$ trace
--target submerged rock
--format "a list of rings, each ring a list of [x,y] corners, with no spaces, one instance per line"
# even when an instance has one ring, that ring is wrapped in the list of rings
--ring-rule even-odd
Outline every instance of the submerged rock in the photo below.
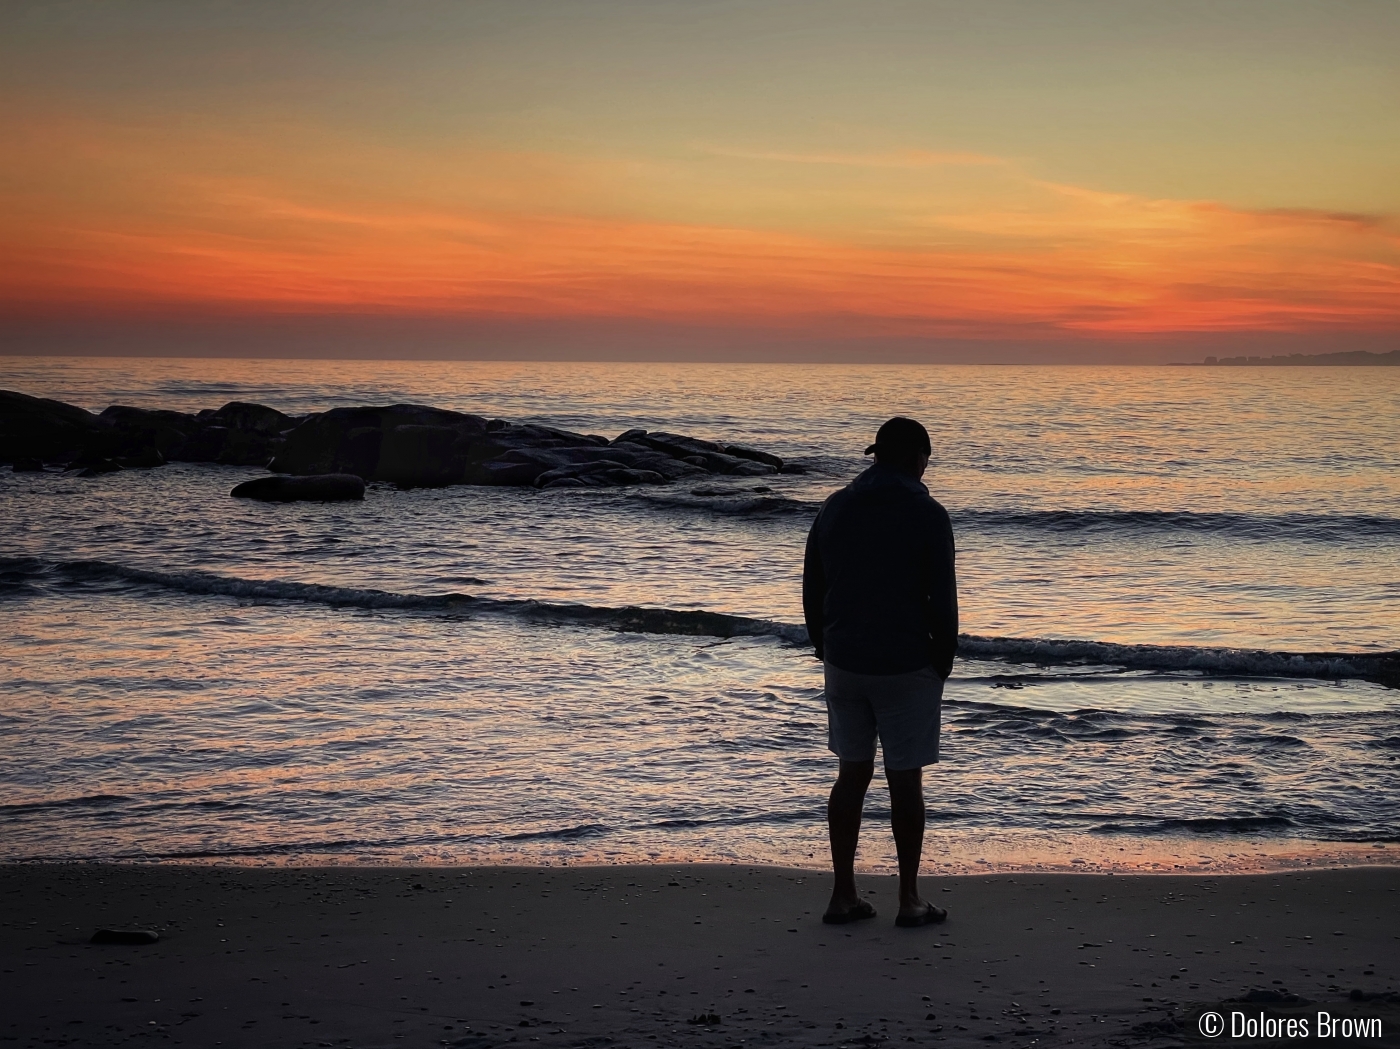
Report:
[[[365,482],[357,475],[342,473],[301,476],[273,476],[257,478],[238,485],[229,493],[232,497],[274,502],[310,501],[340,501],[363,500],[365,491]]]

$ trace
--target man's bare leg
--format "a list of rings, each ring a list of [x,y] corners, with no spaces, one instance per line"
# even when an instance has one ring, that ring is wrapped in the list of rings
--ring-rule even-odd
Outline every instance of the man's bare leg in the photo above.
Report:
[[[922,787],[922,769],[892,770],[885,770],[891,800],[891,822],[899,864],[899,912],[896,921],[901,924],[924,924],[943,920],[947,913],[919,897],[918,883],[925,823],[925,808]]]
[[[851,913],[862,904],[855,885],[854,860],[858,842],[865,796],[874,771],[874,762],[853,762],[841,761],[837,778],[831,791],[828,806],[829,833],[835,882],[832,896],[825,915],[826,919],[841,918]]]

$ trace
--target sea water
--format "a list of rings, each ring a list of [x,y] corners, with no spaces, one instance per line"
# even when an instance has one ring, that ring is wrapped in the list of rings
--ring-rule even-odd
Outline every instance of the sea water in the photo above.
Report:
[[[186,463],[96,477],[0,472],[0,832],[0,859],[207,859],[244,862],[549,863],[712,860],[820,866],[825,860],[824,802],[835,761],[826,749],[821,667],[802,643],[800,588],[802,542],[822,498],[857,474],[878,423],[897,412],[923,420],[935,444],[926,484],[952,514],[965,648],[946,689],[942,763],[927,770],[929,869],[1256,869],[1319,863],[1389,862],[1400,833],[1400,692],[1373,679],[1400,640],[1400,379],[1394,369],[908,367],[0,358],[0,386],[100,410],[112,403],[194,410],[250,399],[295,415],[341,405],[413,402],[610,436],[635,426],[753,445],[802,465],[804,473],[607,490],[370,486],[363,504],[259,504],[227,496],[260,469]],[[860,855],[866,868],[888,869],[894,856],[877,777]],[[713,629],[687,612],[724,613],[723,629]]]

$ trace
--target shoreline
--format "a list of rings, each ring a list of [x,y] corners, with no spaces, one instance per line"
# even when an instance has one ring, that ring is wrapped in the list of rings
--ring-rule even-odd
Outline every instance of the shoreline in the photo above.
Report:
[[[1051,874],[1120,876],[1157,875],[1232,877],[1371,868],[1400,868],[1400,849],[1392,842],[1341,842],[1247,837],[1237,834],[1157,836],[1082,833],[1051,835],[1022,829],[1012,832],[953,831],[930,825],[922,868],[926,877]],[[800,871],[816,877],[830,870],[824,852],[813,852],[813,857],[709,854],[679,843],[673,851],[587,851],[574,841],[565,852],[553,854],[534,848],[474,847],[468,854],[339,852],[278,848],[257,852],[80,857],[24,856],[0,858],[0,867],[177,867],[267,870],[312,869],[341,870],[465,870],[494,867],[572,870],[642,867],[748,867]],[[870,814],[856,870],[859,875],[878,878],[896,873],[897,865],[888,829],[888,814]]]
[[[924,877],[924,894],[951,911],[947,925],[911,930],[894,928],[894,878],[863,874],[860,885],[880,913],[875,920],[847,926],[821,925],[829,881],[823,872],[738,864],[520,867],[258,867],[136,864],[0,865],[4,970],[12,1001],[27,1003],[0,1021],[0,1036],[12,1044],[111,1045],[144,1040],[202,1046],[405,1045],[836,1045],[895,1041],[1069,1045],[1179,1040],[1190,1006],[1270,990],[1340,1007],[1351,993],[1400,992],[1400,868],[1378,866],[1256,874],[1006,874]],[[103,927],[155,929],[162,939],[146,946],[90,945],[91,934]]]

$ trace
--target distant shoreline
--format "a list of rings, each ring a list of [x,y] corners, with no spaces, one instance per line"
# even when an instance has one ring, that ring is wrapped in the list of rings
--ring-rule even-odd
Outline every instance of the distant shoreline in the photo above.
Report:
[[[1321,354],[1304,354],[1274,355],[1269,357],[1253,356],[1223,357],[1209,356],[1194,366],[1400,366],[1400,349],[1383,353],[1375,353],[1368,351],[1352,351]]]

